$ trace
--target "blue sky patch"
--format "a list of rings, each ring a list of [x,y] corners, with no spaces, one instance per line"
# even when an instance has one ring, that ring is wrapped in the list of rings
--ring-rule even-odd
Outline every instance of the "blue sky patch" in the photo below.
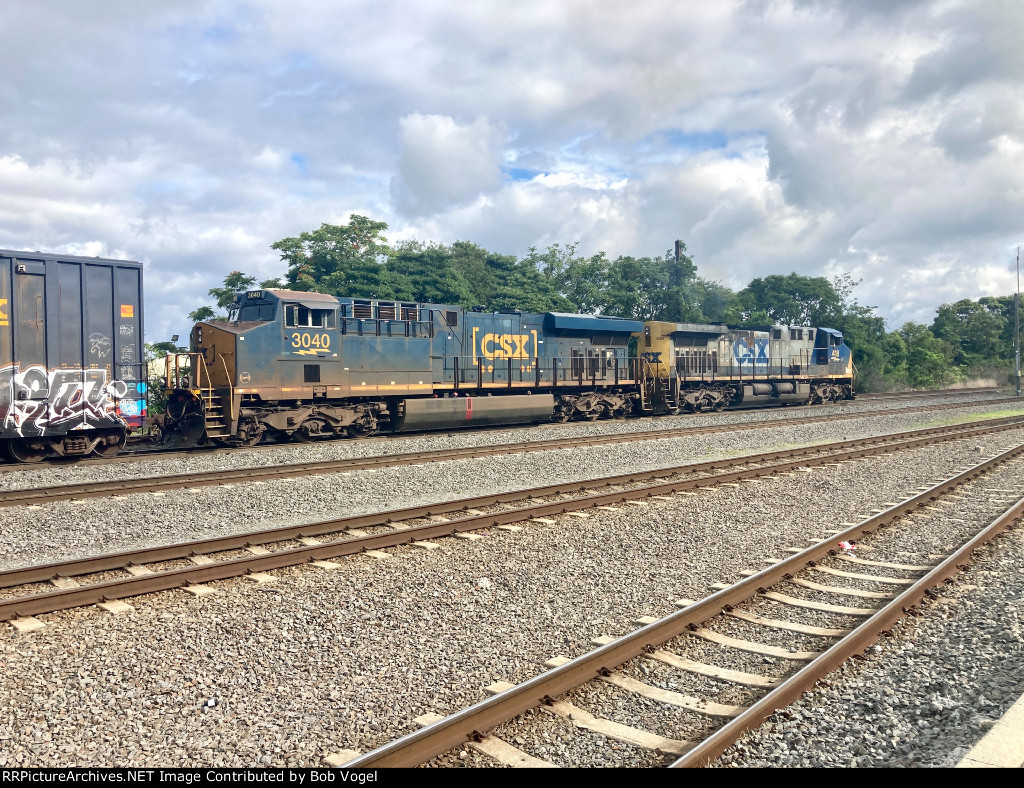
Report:
[[[688,133],[677,130],[673,130],[664,134],[665,140],[674,147],[694,151],[701,151],[726,148],[728,142],[728,137],[724,132],[718,131]]]
[[[541,172],[539,171],[523,168],[506,166],[501,169],[512,181],[527,181],[531,180]]]

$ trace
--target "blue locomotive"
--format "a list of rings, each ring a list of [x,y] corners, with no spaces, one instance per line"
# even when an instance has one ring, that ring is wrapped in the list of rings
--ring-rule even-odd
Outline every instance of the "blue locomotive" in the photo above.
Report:
[[[628,355],[629,338],[643,327],[638,321],[584,315],[470,311],[458,306],[336,297],[323,294],[280,290],[249,291],[236,302],[230,321],[198,323],[191,334],[193,352],[169,357],[168,380],[178,382],[169,393],[165,428],[188,444],[207,439],[252,444],[266,437],[310,440],[346,434],[355,438],[382,430],[401,431],[578,418],[624,417],[632,407],[636,379]]]
[[[210,441],[251,445],[266,439],[307,441],[333,437],[496,424],[623,418],[632,413],[661,413],[832,400],[854,397],[852,359],[840,333],[827,329],[772,327],[762,330],[736,330],[723,325],[648,323],[614,317],[557,313],[487,312],[446,305],[338,297],[316,293],[269,289],[240,294],[228,321],[198,323],[191,333],[191,351],[166,358],[167,404],[163,430],[176,442],[189,445]]]

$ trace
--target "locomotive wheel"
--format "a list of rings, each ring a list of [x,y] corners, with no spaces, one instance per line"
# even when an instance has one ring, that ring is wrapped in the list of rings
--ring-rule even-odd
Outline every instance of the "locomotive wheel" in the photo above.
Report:
[[[561,405],[557,405],[554,410],[551,417],[552,422],[559,423],[567,423],[570,419],[570,412],[567,413],[566,406]]]
[[[18,462],[27,463],[36,463],[41,461],[50,455],[51,451],[47,442],[43,441],[31,441],[23,439],[12,439],[7,443],[6,452],[11,459]]]
[[[293,439],[298,442],[307,443],[334,437],[334,432],[330,425],[319,419],[306,419],[292,435]]]
[[[726,403],[724,399],[719,399],[713,403],[712,407],[715,412],[720,412],[725,409]]]
[[[364,423],[354,422],[347,427],[348,438],[357,439],[371,436],[377,432],[376,426],[370,426]]]
[[[243,439],[243,445],[249,447],[257,445],[261,440],[263,436],[263,432],[256,432],[250,435]]]
[[[241,445],[249,447],[257,445],[263,438],[266,428],[261,424],[251,419],[240,424],[237,435],[241,440]]]

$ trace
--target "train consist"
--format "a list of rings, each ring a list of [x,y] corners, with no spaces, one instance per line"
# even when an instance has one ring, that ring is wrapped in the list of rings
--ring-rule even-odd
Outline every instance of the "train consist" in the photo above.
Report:
[[[240,295],[230,321],[199,323],[191,334],[193,352],[168,358],[166,432],[185,446],[205,441],[251,445],[266,439],[307,441],[344,435],[357,438],[381,431],[399,432],[492,424],[623,418],[630,414],[654,414],[832,401],[855,397],[851,354],[840,333],[826,328],[775,326],[762,329],[735,329],[722,325],[651,322],[579,314],[469,311],[458,306],[346,298],[283,290],[259,290]]]
[[[830,329],[782,326],[737,329],[720,324],[642,322],[614,317],[556,313],[487,312],[448,305],[351,298],[284,290],[258,290],[239,295],[228,320],[198,323],[192,330],[190,352],[171,354],[160,362],[165,411],[157,420],[165,442],[176,445],[252,445],[265,441],[299,441],[481,425],[581,420],[853,399],[855,368],[841,334]],[[134,262],[0,251],[0,447],[8,458],[28,462],[59,456],[116,454],[147,417],[147,383],[155,372],[143,367],[141,266]]]

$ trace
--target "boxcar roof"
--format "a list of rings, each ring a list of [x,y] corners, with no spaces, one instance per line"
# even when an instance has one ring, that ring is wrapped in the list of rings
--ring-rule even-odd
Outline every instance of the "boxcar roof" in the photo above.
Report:
[[[68,254],[36,251],[0,249],[0,257],[13,258],[28,260],[63,260],[87,263],[99,263],[123,265],[141,267],[142,263],[132,260],[96,257],[77,256]]]

